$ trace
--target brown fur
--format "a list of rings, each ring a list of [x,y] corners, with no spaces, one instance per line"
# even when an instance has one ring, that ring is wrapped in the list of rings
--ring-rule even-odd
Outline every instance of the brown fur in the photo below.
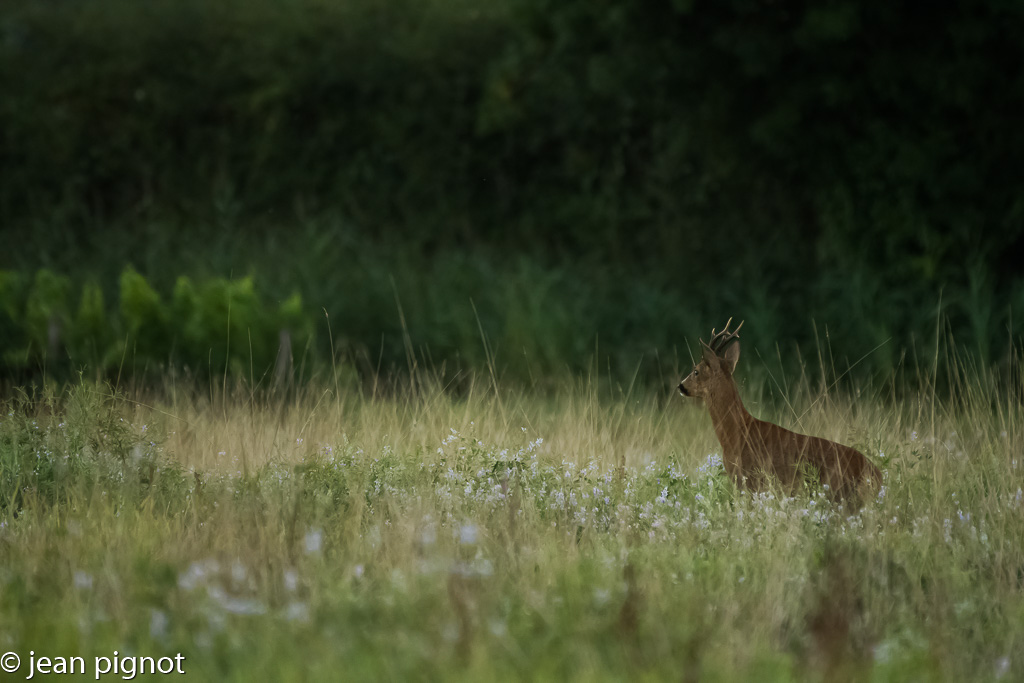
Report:
[[[882,480],[880,470],[861,453],[853,448],[821,438],[799,434],[753,417],[743,406],[733,374],[739,358],[740,346],[735,332],[715,350],[703,343],[703,358],[679,385],[681,394],[702,399],[708,406],[714,429],[723,449],[722,457],[725,469],[738,485],[757,491],[765,488],[774,476],[784,489],[790,492],[796,489],[812,474],[826,486],[833,497],[844,498],[851,494],[862,494],[878,487]]]

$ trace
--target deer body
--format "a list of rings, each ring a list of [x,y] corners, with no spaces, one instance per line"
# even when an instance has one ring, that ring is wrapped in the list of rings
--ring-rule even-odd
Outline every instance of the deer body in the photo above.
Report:
[[[821,438],[796,433],[774,424],[753,417],[744,407],[732,375],[739,357],[738,330],[729,334],[727,325],[726,331],[713,337],[710,345],[704,345],[703,358],[679,385],[681,394],[703,399],[708,406],[714,429],[723,450],[722,456],[725,469],[738,486],[759,490],[765,488],[773,476],[788,492],[798,488],[808,476],[815,475],[834,497],[845,497],[866,487],[877,488],[881,483],[881,472],[862,453],[850,447]]]

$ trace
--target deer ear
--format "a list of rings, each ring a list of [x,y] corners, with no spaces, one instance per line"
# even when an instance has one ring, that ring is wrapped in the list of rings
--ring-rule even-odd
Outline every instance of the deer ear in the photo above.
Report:
[[[703,359],[710,365],[711,365],[718,360],[718,358],[714,351],[706,344],[702,340],[701,342]]]
[[[734,372],[740,356],[740,343],[737,339],[729,345],[725,351],[721,361],[722,366],[731,376]]]

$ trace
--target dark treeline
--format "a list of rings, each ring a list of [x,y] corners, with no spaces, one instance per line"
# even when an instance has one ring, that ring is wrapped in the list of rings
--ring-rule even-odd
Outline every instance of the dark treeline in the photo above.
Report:
[[[937,329],[946,330],[984,362],[1006,363],[1024,312],[1024,191],[1024,4],[1013,2],[881,3],[752,1],[512,0],[481,4],[460,0],[327,0],[53,0],[0,7],[0,218],[6,238],[0,267],[23,271],[23,296],[9,299],[7,329],[17,330],[39,266],[100,283],[110,300],[128,262],[168,293],[176,276],[202,270],[224,278],[251,273],[273,301],[300,291],[309,310],[334,315],[342,345],[388,364],[407,363],[410,350],[435,359],[486,360],[478,335],[481,328],[514,373],[586,367],[596,339],[626,375],[639,354],[687,357],[680,347],[730,315],[744,318],[767,355],[794,342],[809,352],[823,337],[842,366],[872,352],[862,368],[884,374],[899,366],[905,348],[932,349]]]

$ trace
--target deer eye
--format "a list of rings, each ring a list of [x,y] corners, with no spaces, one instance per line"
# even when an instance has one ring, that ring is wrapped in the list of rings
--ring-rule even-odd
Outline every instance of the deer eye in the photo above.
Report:
[[[699,368],[695,368],[694,371],[694,375],[696,376],[700,374]]]

